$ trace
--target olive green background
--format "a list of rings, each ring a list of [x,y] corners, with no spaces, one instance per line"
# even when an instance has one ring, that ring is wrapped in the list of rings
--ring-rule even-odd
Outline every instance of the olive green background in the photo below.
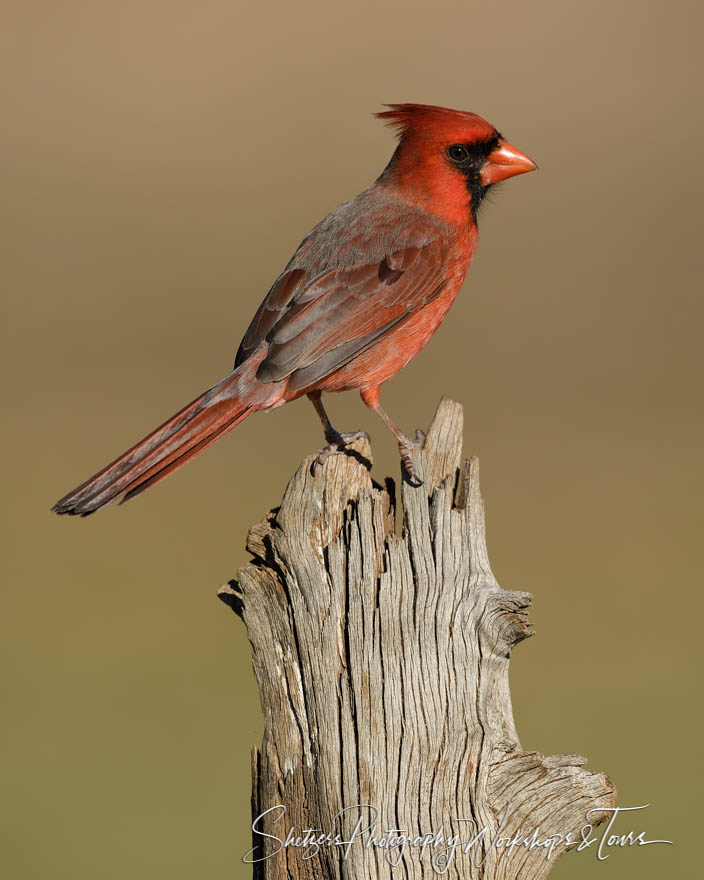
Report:
[[[518,647],[511,668],[515,716],[524,747],[550,753],[579,752],[616,781],[621,806],[652,805],[617,825],[676,843],[615,852],[601,864],[592,851],[566,856],[553,873],[556,878],[695,877],[700,841],[698,649],[701,641],[702,358],[702,153],[700,4],[683,2],[472,2],[243,3],[13,2],[2,22],[3,426],[3,592],[2,857],[11,878],[246,878],[240,857],[249,846],[249,753],[262,731],[245,629],[214,593],[248,559],[242,545],[248,526],[276,503],[299,460],[322,444],[317,419],[306,400],[249,421],[170,480],[128,505],[82,520],[54,517],[48,509],[55,500],[227,372],[253,311],[301,238],[328,211],[366,186],[384,166],[393,147],[392,134],[369,115],[384,102],[426,102],[479,111],[540,164],[540,172],[507,182],[482,213],[479,251],[465,288],[436,338],[383,393],[387,408],[405,429],[427,425],[443,392],[465,404],[467,450],[480,455],[490,554],[501,585],[532,591],[537,637]],[[394,441],[352,393],[329,400],[336,424],[373,433],[376,475],[399,473]]]

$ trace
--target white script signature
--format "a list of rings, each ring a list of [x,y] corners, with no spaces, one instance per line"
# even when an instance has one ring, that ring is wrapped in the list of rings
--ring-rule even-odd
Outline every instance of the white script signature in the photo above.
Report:
[[[432,868],[440,875],[445,873],[457,854],[471,855],[477,868],[482,866],[493,849],[500,854],[509,854],[520,847],[530,851],[543,850],[546,861],[560,848],[576,847],[577,852],[592,848],[600,862],[609,858],[608,848],[672,843],[672,841],[646,839],[644,831],[614,832],[614,825],[619,814],[645,809],[649,804],[633,807],[596,808],[587,812],[585,824],[576,831],[545,833],[538,827],[526,832],[518,831],[508,835],[505,828],[511,805],[507,804],[498,828],[493,831],[486,826],[480,829],[473,818],[457,818],[469,832],[466,838],[457,833],[446,833],[442,825],[439,830],[416,833],[397,828],[379,828],[379,810],[371,804],[356,804],[342,809],[334,816],[332,826],[341,825],[344,818],[355,823],[350,832],[344,835],[340,832],[318,828],[289,828],[284,837],[265,832],[261,827],[265,817],[269,817],[268,828],[282,821],[286,814],[286,807],[280,803],[257,816],[251,826],[254,835],[274,842],[267,847],[266,854],[255,858],[255,853],[264,847],[255,846],[244,855],[242,861],[250,864],[267,860],[290,848],[299,850],[302,860],[314,859],[325,848],[335,848],[346,861],[354,846],[385,850],[384,857],[391,866],[398,866],[408,850],[416,851],[419,859],[429,858]],[[604,830],[597,836],[589,819],[596,813],[611,814]],[[359,811],[355,822],[353,811]]]

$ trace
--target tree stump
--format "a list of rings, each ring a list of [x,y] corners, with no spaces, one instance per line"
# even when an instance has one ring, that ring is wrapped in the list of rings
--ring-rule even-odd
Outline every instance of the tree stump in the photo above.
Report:
[[[477,459],[462,462],[462,406],[443,398],[415,463],[424,485],[401,484],[403,527],[397,534],[393,481],[382,487],[370,479],[370,447],[364,440],[312,470],[313,456],[303,462],[287,486],[281,505],[250,530],[246,547],[254,557],[219,594],[246,623],[266,726],[261,750],[253,750],[253,849],[247,856],[258,880],[389,880],[393,878],[543,878],[566,848],[564,838],[569,832],[577,842],[584,823],[598,824],[615,804],[615,790],[607,776],[582,769],[585,759],[573,754],[549,757],[521,749],[513,719],[507,673],[512,648],[533,633],[527,618],[529,593],[501,589],[492,573],[487,554]],[[500,842],[538,829],[536,845]],[[554,834],[563,836],[552,852],[539,842]]]

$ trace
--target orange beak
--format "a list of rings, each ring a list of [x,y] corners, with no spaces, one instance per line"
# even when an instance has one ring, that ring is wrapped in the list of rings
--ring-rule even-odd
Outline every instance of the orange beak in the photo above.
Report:
[[[480,179],[483,186],[487,186],[520,174],[526,173],[537,169],[537,165],[526,155],[504,140],[500,140],[499,145],[489,155],[480,172]]]

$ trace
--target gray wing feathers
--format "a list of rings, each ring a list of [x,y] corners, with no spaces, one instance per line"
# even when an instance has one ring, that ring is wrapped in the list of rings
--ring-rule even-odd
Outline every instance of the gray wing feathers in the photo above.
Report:
[[[436,297],[446,282],[444,275],[448,246],[447,231],[425,215],[396,204],[367,204],[368,193],[334,211],[304,241],[257,311],[237,353],[236,367],[264,342],[269,348],[256,374],[260,382],[276,382],[288,378],[291,390],[300,390],[340,368],[389,330]]]

